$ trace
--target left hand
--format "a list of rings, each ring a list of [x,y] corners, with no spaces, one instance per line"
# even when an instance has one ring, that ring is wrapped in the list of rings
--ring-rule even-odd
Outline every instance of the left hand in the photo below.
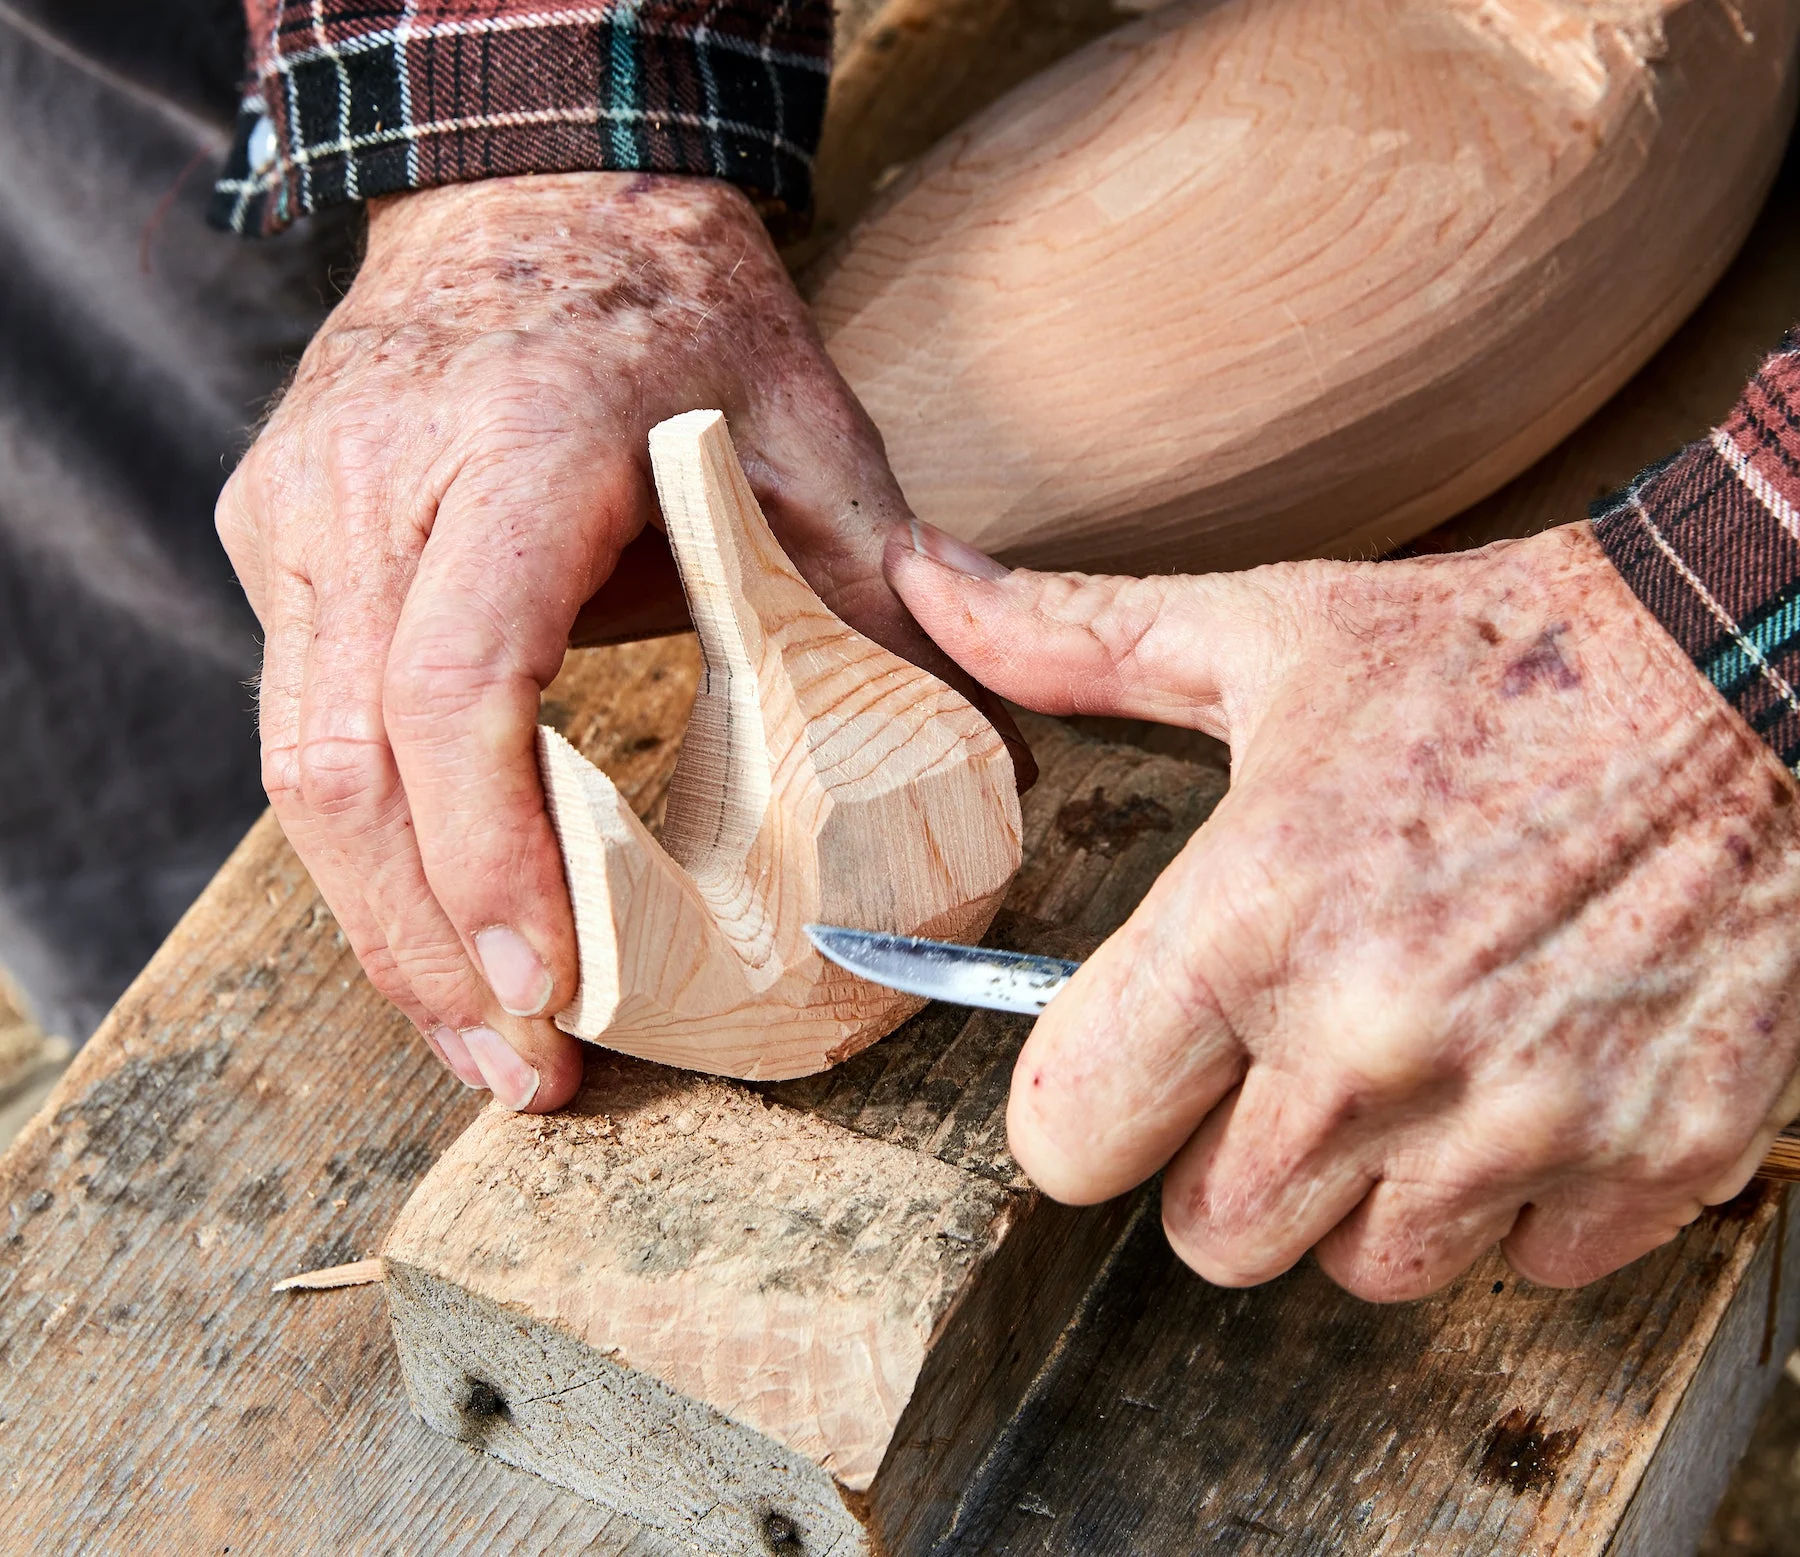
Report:
[[[1520,1274],[1544,1285],[1581,1285],[1628,1263],[1746,1184],[1775,1132],[1800,1109],[1800,811],[1792,778],[1633,596],[1584,524],[1466,554],[1373,564],[1300,563],[1229,575],[1141,580],[1007,571],[924,526],[889,540],[887,575],[920,624],[978,680],[1030,708],[1156,719],[1209,731],[1232,746],[1232,789],[1136,911],[1042,1015],[1016,1066],[1009,1112],[1011,1147],[1026,1172],[1056,1199],[1085,1204],[1115,1195],[1164,1167],[1164,1225],[1179,1255],[1210,1281],[1233,1286],[1275,1277],[1310,1249],[1338,1283],[1370,1299],[1410,1299],[1446,1283],[1497,1242]]]
[[[716,179],[587,172],[489,179],[387,197],[370,205],[368,255],[349,290],[308,348],[287,394],[220,496],[218,530],[266,634],[259,704],[265,785],[283,827],[371,978],[450,1068],[510,1107],[542,1112],[567,1102],[582,1081],[582,1047],[550,1020],[576,993],[579,961],[562,860],[541,793],[535,747],[539,699],[571,644],[671,630],[686,621],[677,575],[660,534],[646,438],[657,421],[693,408],[720,407],[776,536],[818,594],[856,628],[925,666],[955,674],[892,596],[880,572],[884,535],[908,515],[874,427],[834,368],[748,197]]]

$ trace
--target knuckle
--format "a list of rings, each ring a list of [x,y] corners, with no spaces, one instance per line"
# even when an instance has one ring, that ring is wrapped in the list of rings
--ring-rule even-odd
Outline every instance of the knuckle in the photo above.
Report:
[[[364,808],[379,787],[384,766],[383,746],[373,739],[335,736],[305,738],[293,753],[294,787],[298,799],[307,811],[325,818]]]
[[[1197,1037],[1221,1034],[1236,1037],[1237,1027],[1217,984],[1217,973],[1206,957],[1195,955],[1181,960],[1145,961],[1132,970],[1142,985],[1127,985],[1122,994],[1123,1013],[1130,1022],[1132,1005],[1148,1004],[1152,1010],[1161,1008],[1178,1031]]]
[[[508,688],[519,680],[500,636],[477,618],[461,625],[432,625],[414,634],[404,648],[392,657],[384,682],[384,712],[412,732],[466,716],[497,690]]]
[[[1159,620],[1165,597],[1158,581],[1142,581],[1072,573],[1033,574],[1037,587],[1036,612],[1087,638],[1110,679],[1128,685],[1142,678],[1138,661]]]
[[[250,515],[250,498],[244,464],[240,465],[227,480],[215,504],[214,518],[215,530],[228,555],[236,562],[252,540],[254,531]]]
[[[396,455],[397,439],[385,420],[372,417],[334,428],[313,458],[327,482],[333,501],[334,517],[340,528],[378,531],[383,527],[389,507],[397,506],[397,481],[401,465]]]
[[[480,703],[495,678],[487,667],[437,656],[422,656],[390,667],[384,686],[384,711],[408,735],[443,727],[446,721],[458,721]]]
[[[1280,1274],[1299,1256],[1286,1257],[1263,1247],[1269,1223],[1259,1197],[1229,1191],[1217,1192],[1198,1185],[1181,1194],[1165,1182],[1162,1206],[1164,1235],[1183,1262],[1215,1285],[1234,1287],[1254,1285]]]
[[[265,793],[278,813],[286,814],[295,809],[300,797],[300,781],[297,748],[290,743],[264,744],[261,762],[261,777]]]
[[[1333,1048],[1333,1063],[1339,1086],[1347,1093],[1378,1099],[1402,1098],[1450,1077],[1458,1067],[1457,1047],[1451,1042],[1447,1015],[1430,995],[1397,993],[1392,980],[1381,967],[1346,967],[1327,999],[1328,1024],[1344,1039]]]
[[[1687,1120],[1655,1148],[1656,1168],[1654,1178],[1671,1187],[1711,1184],[1730,1172],[1743,1156],[1752,1132],[1724,1118],[1703,1118]]]
[[[478,984],[459,945],[437,942],[400,947],[397,954],[397,965],[412,990],[437,1019],[459,1029],[491,1020],[492,1002]]]
[[[1517,1089],[1489,1100],[1479,1125],[1464,1132],[1451,1158],[1464,1186],[1475,1189],[1499,1185],[1539,1185],[1586,1162],[1593,1151],[1594,1106],[1580,1088],[1547,1084]]]
[[[475,446],[466,469],[478,473],[494,462],[503,462],[523,449],[532,449],[553,440],[563,439],[581,430],[574,397],[552,377],[544,376],[549,364],[539,362],[530,374],[519,371],[505,373],[481,384],[472,394],[464,441]],[[509,340],[507,344],[516,352],[526,342]]]
[[[1260,1261],[1230,1247],[1222,1248],[1190,1237],[1165,1224],[1165,1235],[1173,1251],[1182,1262],[1212,1285],[1228,1288],[1251,1287],[1273,1279],[1283,1273],[1292,1262]]]
[[[1345,1291],[1366,1302],[1384,1304],[1410,1301],[1427,1295],[1443,1284],[1448,1277],[1439,1278],[1426,1266],[1419,1255],[1393,1254],[1384,1251],[1342,1264],[1320,1262],[1329,1277]]]
[[[291,436],[266,430],[244,455],[223,486],[214,511],[215,528],[229,555],[237,562],[266,533],[272,534],[282,529],[281,518],[299,509],[307,461]]]
[[[1519,1276],[1537,1286],[1556,1289],[1570,1289],[1582,1286],[1608,1273],[1608,1267],[1570,1251],[1557,1252],[1531,1244],[1519,1248],[1507,1247],[1504,1252],[1507,1264]]]
[[[1440,1287],[1473,1258],[1476,1250],[1460,1261],[1444,1248],[1445,1227],[1433,1223],[1432,1211],[1421,1206],[1411,1217],[1373,1233],[1341,1225],[1322,1240],[1313,1252],[1322,1270],[1340,1287],[1363,1300],[1378,1303],[1404,1302],[1426,1295]]]
[[[386,943],[358,950],[358,961],[370,983],[387,1001],[416,1022],[427,1015],[427,1008],[422,1004],[416,991],[400,971]]]

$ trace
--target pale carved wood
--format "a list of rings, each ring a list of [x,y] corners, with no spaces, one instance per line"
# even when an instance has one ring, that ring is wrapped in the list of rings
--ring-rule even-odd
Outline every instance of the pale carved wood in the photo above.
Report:
[[[819,958],[802,927],[816,921],[958,939],[980,936],[1020,861],[1020,818],[1010,757],[989,723],[954,690],[844,625],[813,593],[773,538],[745,479],[719,412],[692,412],[659,425],[649,440],[659,495],[706,664],[668,796],[660,844],[605,775],[548,727],[540,731],[541,768],[574,906],[580,955],[580,991],[556,1020],[566,1031],[627,1053],[696,1070],[768,1080],[808,1074],[839,1062],[891,1030],[924,1003],[854,978]]]
[[[879,425],[906,495],[921,516],[1013,561],[1125,571],[1228,568],[1297,555],[1366,553],[1412,536],[1513,477],[1601,404],[1695,307],[1739,246],[1772,179],[1792,117],[1797,7],[1783,0],[1728,6],[1666,0],[1190,0],[1093,41],[937,144],[824,265],[814,302],[831,353]]]

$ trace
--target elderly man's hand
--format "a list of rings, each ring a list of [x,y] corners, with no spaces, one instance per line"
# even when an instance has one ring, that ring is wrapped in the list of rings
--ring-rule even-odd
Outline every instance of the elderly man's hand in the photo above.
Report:
[[[1164,1226],[1181,1257],[1214,1282],[1248,1284],[1279,1274],[1310,1248],[1340,1283],[1369,1298],[1402,1299],[1439,1287],[1497,1241],[1520,1274],[1546,1284],[1580,1284],[1624,1265],[1745,1184],[1775,1131],[1799,1110],[1800,815],[1791,778],[1635,599],[1582,525],[1464,555],[1377,564],[1296,563],[1230,576],[1138,580],[1011,572],[924,527],[890,541],[887,572],[919,621],[969,671],[997,691],[1043,711],[1130,715],[1207,730],[1231,744],[1232,789],[1143,903],[1040,1018],[1014,1073],[1008,1128],[1018,1161],[1049,1194],[1079,1203],[1115,1195],[1165,1166]]]
[[[281,821],[376,985],[410,1017],[459,1074],[514,1107],[557,1107],[580,1083],[579,1047],[546,1019],[572,997],[578,976],[573,927],[556,846],[541,800],[533,745],[539,697],[570,643],[672,629],[686,616],[661,536],[643,531],[656,512],[645,439],[654,422],[692,408],[721,408],[774,528],[816,590],[856,627],[925,665],[954,672],[897,604],[880,574],[883,540],[907,515],[874,429],[834,369],[747,199],[724,183],[620,174],[501,179],[398,197],[371,208],[367,260],[219,502],[218,529],[266,633],[261,706],[265,783]]]

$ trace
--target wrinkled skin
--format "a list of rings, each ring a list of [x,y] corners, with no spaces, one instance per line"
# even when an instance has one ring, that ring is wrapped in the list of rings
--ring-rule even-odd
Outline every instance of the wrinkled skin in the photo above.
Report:
[[[1250,1284],[1279,1274],[1310,1248],[1337,1282],[1370,1299],[1405,1299],[1439,1287],[1497,1242],[1522,1276],[1551,1285],[1582,1284],[1629,1262],[1744,1186],[1775,1131],[1799,1110],[1800,1015],[1792,995],[1800,956],[1800,812],[1792,779],[1649,616],[1581,525],[1463,555],[1374,564],[1296,563],[1225,576],[1136,580],[1007,571],[924,527],[889,543],[888,574],[920,623],[972,674],[1002,694],[1047,713],[1125,714],[1208,731],[1231,745],[1232,789],[1142,904],[1041,1016],[1016,1066],[1008,1118],[1013,1151],[1030,1176],[1056,1198],[1085,1204],[1119,1193],[1165,1166],[1164,1227],[1180,1256],[1215,1283]]]
[[[773,527],[814,588],[851,623],[898,652],[964,681],[920,633],[885,585],[879,565],[887,530],[908,517],[874,428],[832,366],[750,203],[724,183],[617,173],[488,180],[373,203],[366,262],[305,355],[290,389],[220,497],[217,527],[266,633],[261,708],[265,784],[281,822],[377,987],[407,1014],[456,1073],[510,1105],[541,1111],[566,1102],[580,1082],[580,1048],[547,1019],[574,995],[578,961],[559,855],[543,806],[533,747],[538,700],[570,644],[668,631],[686,622],[678,583],[659,532],[645,442],[652,424],[692,408],[721,408]]]

